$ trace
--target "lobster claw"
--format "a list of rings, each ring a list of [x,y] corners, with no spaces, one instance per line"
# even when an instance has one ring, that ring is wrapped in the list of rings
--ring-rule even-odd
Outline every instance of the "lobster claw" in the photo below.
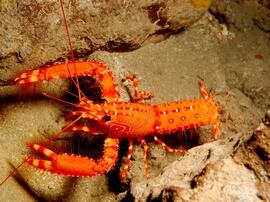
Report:
[[[55,162],[57,158],[57,154],[50,150],[40,145],[36,144],[29,144],[28,146],[36,151],[41,153],[48,157],[52,161],[44,160],[33,159],[29,157],[27,157],[27,162],[32,165],[36,167],[40,168],[44,170],[51,171],[53,170],[53,162]]]
[[[16,84],[25,84],[39,81],[56,79],[60,78],[64,78],[77,77],[86,76],[97,77],[100,81],[103,97],[105,99],[108,101],[117,101],[120,96],[112,75],[112,74],[103,63],[96,61],[76,61],[78,62],[73,62],[60,64],[56,64],[25,72],[16,76],[15,80],[14,80]]]
[[[43,160],[35,159],[28,157],[27,160],[28,163],[33,166],[53,173],[65,175],[70,176],[93,176],[99,174],[107,173],[114,165],[117,159],[118,155],[118,145],[119,143],[117,139],[106,138],[104,145],[104,156],[99,159],[93,159],[86,157],[79,156],[71,154],[64,153],[58,154],[40,145],[36,144],[29,144],[29,147],[38,152],[44,155],[51,160]]]

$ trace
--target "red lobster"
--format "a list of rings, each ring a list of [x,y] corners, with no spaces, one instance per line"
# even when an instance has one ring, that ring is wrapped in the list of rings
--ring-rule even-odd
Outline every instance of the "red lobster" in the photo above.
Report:
[[[80,90],[78,82],[74,82],[79,90],[79,104],[74,104],[77,109],[67,116],[75,119],[62,130],[48,140],[51,141],[67,130],[88,132],[89,135],[106,134],[103,157],[95,159],[63,153],[58,154],[48,149],[44,145],[30,144],[29,147],[46,156],[51,160],[42,160],[34,159],[30,156],[25,160],[30,164],[38,168],[54,173],[72,176],[93,176],[99,174],[107,173],[114,165],[118,158],[119,139],[126,138],[129,140],[128,157],[127,163],[122,170],[120,177],[122,181],[126,177],[130,162],[133,146],[133,139],[135,138],[143,145],[144,151],[144,155],[145,169],[147,174],[147,166],[146,162],[148,147],[144,138],[150,134],[154,134],[154,140],[163,146],[163,148],[171,152],[186,152],[183,150],[172,149],[160,140],[155,134],[168,134],[205,125],[212,125],[214,138],[217,139],[218,135],[218,108],[211,95],[206,89],[202,83],[199,83],[200,94],[202,95],[203,99],[182,101],[159,104],[148,104],[144,103],[144,99],[151,97],[151,94],[143,93],[139,93],[137,89],[138,83],[137,79],[132,76],[126,78],[134,83],[134,102],[125,102],[119,101],[120,95],[112,74],[103,63],[96,61],[89,61],[75,62],[71,40],[70,39],[63,7],[63,2],[60,0],[68,38],[69,39],[72,62],[64,64],[58,64],[26,72],[17,76],[15,80],[16,84],[24,84],[44,80],[49,80],[58,78],[81,77],[88,76],[93,77],[97,77],[100,82],[102,96],[107,102],[97,104],[85,97]],[[96,127],[92,128],[88,126],[77,124],[80,119],[89,119],[96,122]],[[3,184],[10,175],[1,183]],[[23,162],[16,168],[18,168],[25,162]]]
[[[212,131],[215,139],[218,139],[218,108],[211,95],[206,89],[202,83],[199,83],[200,94],[204,98],[196,100],[179,101],[159,104],[150,104],[144,103],[144,99],[149,97],[150,95],[146,93],[138,93],[137,86],[138,83],[135,77],[127,77],[127,79],[133,81],[134,87],[134,98],[135,102],[126,102],[118,101],[119,93],[115,83],[111,72],[107,69],[103,63],[95,61],[75,62],[77,72],[73,69],[74,63],[60,64],[27,72],[17,76],[15,80],[18,84],[24,84],[37,81],[80,76],[93,76],[99,79],[103,96],[106,102],[100,104],[94,103],[86,97],[81,97],[80,101],[76,106],[77,109],[68,116],[76,118],[76,120],[84,118],[93,120],[97,123],[97,128],[93,129],[87,126],[74,124],[69,126],[72,131],[83,131],[89,133],[89,135],[98,134],[106,134],[107,138],[104,145],[104,153],[103,157],[97,160],[84,157],[66,154],[57,154],[49,150],[42,146],[35,144],[29,145],[32,149],[43,154],[51,159],[51,161],[40,160],[28,158],[27,162],[34,166],[54,173],[75,176],[91,176],[108,172],[116,162],[117,158],[119,139],[125,138],[129,139],[128,159],[127,164],[121,173],[121,179],[124,179],[126,176],[132,152],[133,143],[132,139],[137,138],[144,148],[144,160],[146,163],[146,156],[148,148],[144,138],[150,134],[168,134],[205,125],[212,125]],[[174,152],[178,151],[169,147],[154,135],[154,140],[169,151]],[[145,169],[147,172],[147,165],[145,162]]]

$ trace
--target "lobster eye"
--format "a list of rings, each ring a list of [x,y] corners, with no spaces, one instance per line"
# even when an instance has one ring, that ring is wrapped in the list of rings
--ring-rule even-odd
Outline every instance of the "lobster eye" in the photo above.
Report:
[[[108,101],[106,99],[102,98],[100,98],[99,101],[101,103],[106,103]]]
[[[103,118],[104,121],[106,122],[111,120],[111,117],[107,115],[106,114]]]

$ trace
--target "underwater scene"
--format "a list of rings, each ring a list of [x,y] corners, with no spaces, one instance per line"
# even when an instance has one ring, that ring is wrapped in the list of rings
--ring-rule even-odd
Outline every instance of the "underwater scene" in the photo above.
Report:
[[[0,0],[0,7],[0,201],[9,201],[140,201],[270,201],[270,4],[269,0],[176,0],[141,0],[135,1],[107,0]]]

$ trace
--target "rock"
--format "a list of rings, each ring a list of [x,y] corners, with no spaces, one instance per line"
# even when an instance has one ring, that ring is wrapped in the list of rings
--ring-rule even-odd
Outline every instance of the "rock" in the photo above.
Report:
[[[228,42],[224,43],[223,44],[222,52],[224,57],[220,60],[227,76],[227,83],[232,88],[237,88],[250,98],[261,111],[261,117],[265,110],[270,108],[270,103],[264,101],[270,99],[269,67],[268,65],[270,60],[268,56],[270,53],[269,44],[265,42],[265,36],[269,37],[269,33],[270,11],[265,1],[258,1],[259,3],[252,1],[237,1],[217,0],[219,1],[214,1],[210,8],[211,14],[212,12],[218,22],[224,26],[229,28],[230,32],[238,34]],[[234,48],[238,50],[234,52],[230,50]],[[236,65],[240,68],[230,68]],[[241,58],[242,66],[241,66],[239,58]]]
[[[165,190],[167,193],[170,189],[177,192],[175,200],[176,202],[178,197],[185,201],[194,201],[213,200],[216,198],[222,198],[228,201],[232,201],[237,199],[241,200],[254,199],[258,200],[256,189],[256,181],[255,176],[251,172],[237,164],[229,157],[241,144],[249,138],[251,134],[245,135],[239,134],[232,137],[210,143],[205,144],[189,150],[187,154],[167,166],[158,177],[142,182],[134,183],[131,184],[131,195],[138,201],[154,200],[163,195]],[[222,196],[222,189],[225,189],[226,194]],[[234,183],[242,183],[242,187],[240,184],[234,187]],[[238,194],[244,192],[243,196]]]
[[[107,1],[77,1],[64,5],[67,21],[75,51],[76,56],[84,56],[97,50],[118,51],[126,51],[141,47],[150,38],[160,41],[183,28],[188,26],[200,18],[207,10],[210,4],[210,0],[191,1],[187,0],[173,1],[159,1],[155,0],[147,1]],[[64,57],[68,54],[69,50],[68,42],[59,3],[58,1],[41,1],[37,2],[33,0],[26,1],[15,0],[11,1],[5,1],[1,7],[0,45],[0,63],[0,80],[5,81],[12,78],[17,74],[26,70],[37,67]]]
[[[240,148],[235,154],[233,158],[239,164],[243,165],[255,174],[258,179],[256,183],[256,186],[258,190],[258,195],[262,200],[267,201],[270,199],[270,193],[269,189],[270,185],[269,181],[270,175],[270,130],[269,126],[268,126],[263,123],[261,123],[252,136],[250,140],[240,147]],[[267,118],[269,114],[269,109],[267,114],[266,112],[265,118]]]

